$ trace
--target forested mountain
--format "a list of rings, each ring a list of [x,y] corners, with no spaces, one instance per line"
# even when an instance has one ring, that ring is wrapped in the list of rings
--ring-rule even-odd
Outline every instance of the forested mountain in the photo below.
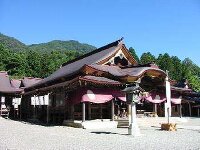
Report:
[[[23,43],[16,39],[12,37],[7,36],[0,33],[0,44],[1,44],[6,48],[9,50],[16,51],[23,51],[28,49],[28,47]]]
[[[29,46],[28,46],[31,50],[45,52],[58,51],[62,51],[73,50],[84,53],[91,51],[95,49],[96,49],[96,47],[86,44],[78,43],[80,42],[72,40],[68,41],[65,41],[56,40],[46,43],[37,44],[33,44]]]
[[[7,36],[0,33],[0,44],[1,44],[6,48],[9,50],[14,51],[25,51],[30,50],[48,53],[48,52],[57,51],[65,52],[66,51],[79,51],[77,52],[84,53],[89,52],[97,48],[93,46],[92,45],[80,43],[77,41],[71,40],[67,41],[55,40],[50,42],[38,44],[26,45],[18,40],[12,37]]]
[[[24,76],[40,77],[42,78],[46,77],[55,71],[64,63],[92,50],[96,49],[95,47],[87,44],[83,44],[76,41],[71,40],[69,41],[62,41],[56,40],[46,43],[29,45],[29,46],[24,44],[15,38],[0,34],[0,71],[4,70],[8,71],[9,75],[10,75],[15,78],[20,78]]]

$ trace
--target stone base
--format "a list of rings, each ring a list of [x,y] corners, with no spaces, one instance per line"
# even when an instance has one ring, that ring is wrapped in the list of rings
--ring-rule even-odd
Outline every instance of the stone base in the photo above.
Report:
[[[74,120],[65,120],[63,121],[63,125],[64,125],[77,128],[91,129],[95,129],[110,128],[117,128],[118,122],[116,121],[111,121],[108,119],[99,119],[95,120],[91,120],[83,122],[82,121]]]
[[[170,124],[166,123],[162,123],[161,126],[161,130],[172,131],[177,131],[176,124],[174,123],[168,123]]]
[[[82,123],[81,125],[81,121],[71,120],[64,120],[63,123],[64,126],[67,126],[77,128],[83,128]]]
[[[128,128],[128,134],[134,136],[140,136],[141,135],[140,130],[138,126],[139,125],[130,124],[130,126]]]

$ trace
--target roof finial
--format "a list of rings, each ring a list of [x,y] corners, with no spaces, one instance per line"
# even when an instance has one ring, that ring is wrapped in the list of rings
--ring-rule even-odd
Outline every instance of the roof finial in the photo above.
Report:
[[[124,37],[122,37],[118,40],[118,44],[120,43],[124,43],[123,42]]]
[[[119,40],[120,43],[124,38],[125,37],[121,37]]]

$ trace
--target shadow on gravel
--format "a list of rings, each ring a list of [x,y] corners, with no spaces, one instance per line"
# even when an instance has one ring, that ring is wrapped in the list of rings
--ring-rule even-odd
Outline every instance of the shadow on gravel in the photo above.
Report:
[[[164,131],[160,129],[162,128],[157,126],[152,126],[151,127],[156,129],[154,130],[160,131]]]
[[[200,133],[200,130],[199,129],[195,129],[183,128],[178,128],[178,129],[191,131],[196,131]]]
[[[127,134],[122,134],[110,132],[98,131],[97,133],[96,131],[94,132],[95,131],[91,132],[91,133],[96,134],[109,134],[122,135],[129,135]]]
[[[180,127],[176,129],[178,130],[176,132],[179,131],[180,130],[184,131],[185,130],[192,131],[196,131],[200,133],[199,129],[195,129],[181,128]],[[166,130],[160,130],[162,129],[158,127],[154,127],[156,131],[168,131]],[[175,132],[174,130],[169,132]],[[152,127],[153,127],[153,126],[152,125]]]
[[[165,132],[168,130],[162,130],[161,127],[156,126],[152,126],[150,127],[155,128],[156,131],[160,131]],[[170,130],[170,132],[171,132],[171,131]]]
[[[36,125],[46,127],[63,126],[62,125],[61,123],[57,124],[49,123],[49,124],[36,120],[22,120],[24,119],[19,120],[15,119],[9,119],[11,118],[5,120],[8,120],[13,121],[25,124],[30,125]]]
[[[90,133],[99,134],[116,134],[118,133],[106,132],[92,132]]]

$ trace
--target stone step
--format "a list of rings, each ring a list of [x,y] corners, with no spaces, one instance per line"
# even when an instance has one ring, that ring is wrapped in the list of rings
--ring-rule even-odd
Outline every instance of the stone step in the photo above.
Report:
[[[121,128],[128,127],[129,125],[129,121],[125,119],[122,119],[118,120],[114,120],[118,122],[118,126],[116,127]]]

